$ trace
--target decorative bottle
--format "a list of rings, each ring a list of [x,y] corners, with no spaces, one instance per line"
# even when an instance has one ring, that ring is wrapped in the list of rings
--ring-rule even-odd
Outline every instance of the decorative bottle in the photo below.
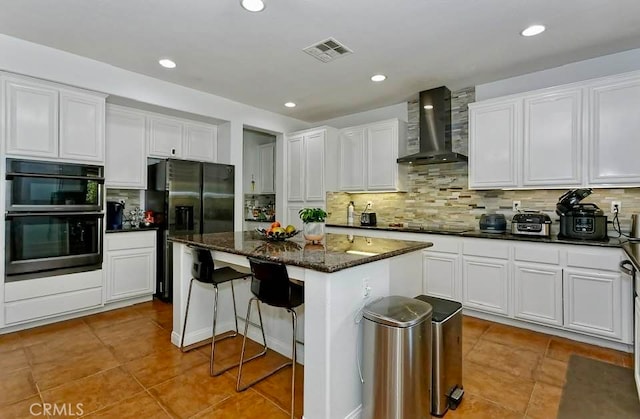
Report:
[[[347,216],[347,224],[349,225],[353,225],[354,221],[354,202],[352,201],[350,201],[349,205],[348,203]]]

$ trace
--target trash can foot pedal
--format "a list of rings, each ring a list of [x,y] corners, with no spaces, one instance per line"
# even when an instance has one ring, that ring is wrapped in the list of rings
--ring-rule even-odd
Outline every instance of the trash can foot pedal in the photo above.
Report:
[[[449,408],[452,410],[456,410],[457,406],[458,407],[462,400],[464,393],[464,389],[460,387],[456,387],[452,392],[449,397]]]

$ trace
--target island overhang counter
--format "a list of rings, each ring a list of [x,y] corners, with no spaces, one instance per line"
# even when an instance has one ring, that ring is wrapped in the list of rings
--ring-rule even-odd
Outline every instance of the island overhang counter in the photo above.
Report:
[[[175,346],[179,346],[186,305],[186,298],[191,277],[191,246],[210,250],[217,267],[227,265],[249,272],[248,256],[285,263],[290,278],[304,282],[305,302],[300,313],[299,358],[304,364],[304,418],[352,418],[361,415],[361,385],[358,362],[366,348],[362,348],[360,321],[361,307],[377,298],[392,295],[412,297],[422,293],[422,259],[421,250],[430,247],[432,243],[374,238],[341,234],[326,234],[322,244],[310,244],[298,237],[280,242],[266,241],[255,231],[174,236],[169,238],[173,245],[173,330],[171,339]],[[211,338],[213,290],[195,281],[184,344],[192,344]],[[291,329],[286,312],[262,305],[268,346],[287,357],[291,356]],[[232,299],[228,284],[223,284],[220,288],[220,298],[218,304],[217,334],[234,328]],[[248,281],[236,281],[236,297],[240,329],[243,330],[246,304],[251,296]],[[260,342],[258,328],[249,328],[248,337]]]

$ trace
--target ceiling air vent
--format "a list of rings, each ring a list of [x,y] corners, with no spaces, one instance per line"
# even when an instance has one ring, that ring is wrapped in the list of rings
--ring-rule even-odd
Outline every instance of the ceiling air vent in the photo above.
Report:
[[[333,38],[329,38],[325,40],[303,49],[303,51],[321,61],[326,63],[334,60],[342,56],[353,53],[353,51]]]

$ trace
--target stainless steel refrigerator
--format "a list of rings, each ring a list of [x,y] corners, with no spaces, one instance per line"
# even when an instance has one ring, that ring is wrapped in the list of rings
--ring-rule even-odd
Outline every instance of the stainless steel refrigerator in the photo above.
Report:
[[[158,228],[157,279],[156,296],[165,301],[172,301],[173,292],[172,269],[172,244],[166,240],[169,235],[198,234],[233,231],[234,227],[234,166],[228,165],[177,160],[166,160],[148,159],[148,186],[145,196],[145,209],[154,211]]]

